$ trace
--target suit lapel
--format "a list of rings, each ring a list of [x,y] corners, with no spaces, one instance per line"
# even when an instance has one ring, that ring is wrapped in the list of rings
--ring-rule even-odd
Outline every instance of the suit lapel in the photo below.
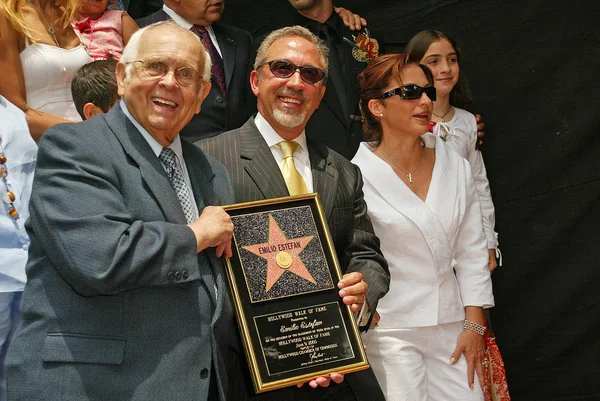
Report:
[[[308,144],[311,166],[311,170],[313,178],[313,191],[318,193],[323,206],[326,218],[329,218],[334,204],[339,175],[337,170],[333,165],[329,154],[329,150],[324,146],[318,143],[310,141]]]
[[[271,151],[251,118],[242,128],[240,134],[241,158],[248,160],[244,168],[249,176],[266,199],[286,196],[290,196],[280,169],[275,160]]]
[[[181,139],[183,154],[190,179],[195,200],[198,206],[199,213],[201,213],[203,208],[207,205],[215,204],[215,195],[210,184],[215,176],[204,156],[196,147],[183,138]]]
[[[226,83],[226,88],[229,88],[233,73],[235,64],[236,46],[235,40],[227,35],[223,27],[218,24],[213,24],[212,26],[216,36],[219,47],[221,51],[224,67],[224,71]]]
[[[135,162],[138,165],[142,178],[156,199],[164,214],[166,220],[173,223],[183,224],[187,223],[186,219],[176,194],[170,182],[162,165],[150,146],[140,133],[123,112],[118,103],[105,117],[107,123],[121,144],[124,150]]]
[[[201,214],[205,206],[209,205],[218,204],[211,182],[216,177],[210,165],[201,151],[182,137],[181,139],[183,154],[193,191],[195,200],[198,206],[199,215]],[[208,249],[198,255],[201,258],[207,258],[208,265],[212,266],[211,270],[203,267],[207,265],[201,263],[200,273],[215,304],[216,308],[213,318],[213,322],[218,318],[222,304],[222,294],[225,290],[222,269],[216,268],[220,263],[213,249]],[[215,285],[218,289],[219,299],[215,297]]]

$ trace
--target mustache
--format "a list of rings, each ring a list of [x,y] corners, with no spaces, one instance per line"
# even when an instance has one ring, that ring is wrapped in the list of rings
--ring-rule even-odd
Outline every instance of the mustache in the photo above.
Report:
[[[284,97],[288,96],[291,97],[295,97],[303,101],[305,101],[305,96],[303,92],[302,91],[298,91],[287,88],[281,88],[283,89],[279,89],[276,93],[277,96]]]

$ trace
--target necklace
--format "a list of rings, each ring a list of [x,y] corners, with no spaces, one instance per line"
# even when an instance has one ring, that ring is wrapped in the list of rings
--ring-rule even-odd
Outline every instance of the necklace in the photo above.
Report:
[[[16,197],[14,193],[9,189],[11,189],[9,183],[7,179],[8,173],[7,160],[2,143],[2,136],[0,133],[0,179],[3,183],[6,191],[3,197],[3,202],[7,204],[8,208],[7,212],[15,220],[20,216],[16,209],[13,202],[15,201]]]
[[[432,114],[437,117],[443,120],[442,121],[442,122],[446,122],[445,117],[451,110],[452,108],[452,106],[449,106],[449,107],[443,115],[439,115],[432,111]]]
[[[48,31],[52,37],[58,48],[62,48],[61,47],[59,43],[55,34],[54,25],[54,18],[53,16],[54,12],[54,8],[52,8],[51,18],[53,22],[52,25],[48,22],[40,8],[39,8],[33,4],[28,0],[26,1],[34,8],[35,8],[39,15],[41,16],[45,23]]]
[[[412,175],[420,165],[422,162],[424,158],[424,144],[425,143],[421,142],[422,148],[422,152],[421,157],[419,161],[415,167],[410,171],[408,171],[403,168],[395,163],[382,149],[382,153],[387,160],[389,161],[396,167],[402,171],[406,174],[409,181],[409,184],[412,184],[413,180],[414,180]]]

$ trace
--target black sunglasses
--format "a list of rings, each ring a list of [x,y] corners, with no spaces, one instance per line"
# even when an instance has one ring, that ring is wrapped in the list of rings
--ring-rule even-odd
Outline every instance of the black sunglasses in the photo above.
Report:
[[[423,87],[416,85],[412,84],[393,89],[382,94],[377,98],[384,99],[391,97],[395,95],[399,95],[401,99],[408,100],[415,100],[420,99],[423,93],[427,95],[430,100],[435,101],[436,99],[436,90],[434,86]]]
[[[262,64],[257,67],[257,69],[265,65],[269,66],[270,70],[276,77],[283,78],[289,78],[294,74],[296,70],[299,70],[301,79],[306,83],[311,84],[316,84],[321,81],[326,82],[327,75],[324,71],[316,67],[308,65],[304,66],[298,66],[286,60],[274,60]]]

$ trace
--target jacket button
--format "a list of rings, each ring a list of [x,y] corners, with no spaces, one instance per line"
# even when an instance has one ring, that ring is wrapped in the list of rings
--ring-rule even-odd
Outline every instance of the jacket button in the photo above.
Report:
[[[217,96],[215,100],[219,103],[222,103],[224,99],[223,98],[222,96]]]
[[[167,275],[167,277],[169,280],[173,280],[174,278],[174,273],[173,271],[169,271]]]
[[[203,368],[201,371],[200,376],[203,380],[204,379],[208,377],[208,373],[209,373],[207,368]]]
[[[178,270],[176,270],[174,274],[174,276],[176,280],[180,280],[182,276],[181,272]]]
[[[183,270],[182,274],[182,278],[185,280],[187,280],[189,276],[189,274],[187,270]]]

